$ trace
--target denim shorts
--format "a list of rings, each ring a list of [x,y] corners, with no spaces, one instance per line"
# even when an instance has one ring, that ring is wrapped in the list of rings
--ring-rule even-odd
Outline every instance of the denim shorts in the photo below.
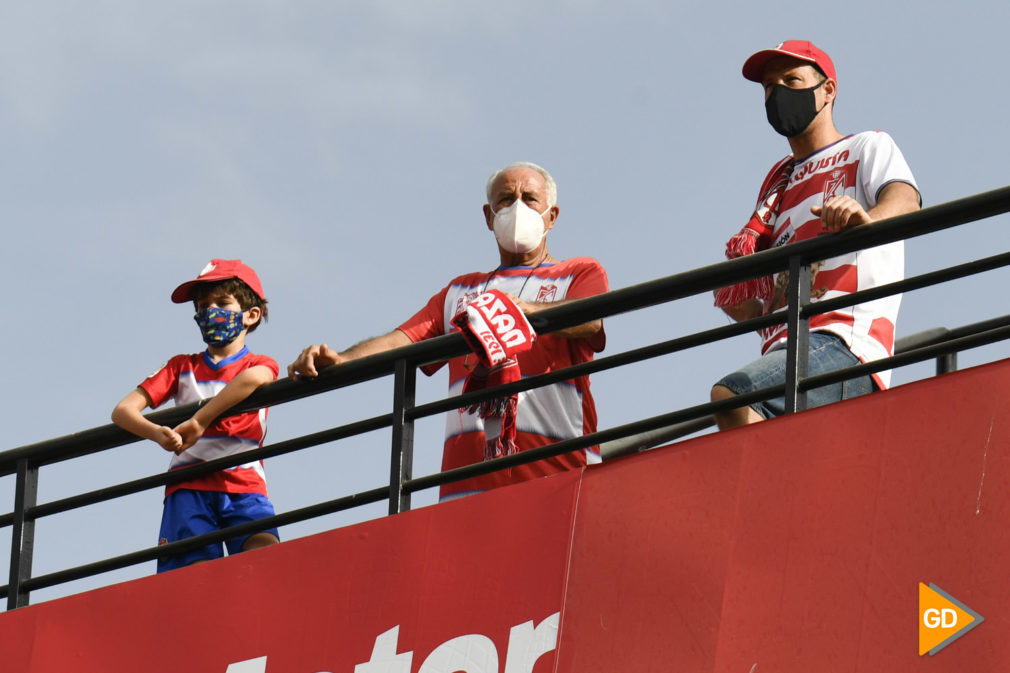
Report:
[[[165,499],[159,539],[159,545],[176,541],[274,515],[275,511],[268,498],[258,493],[233,493],[181,489],[174,492]],[[196,561],[220,558],[224,556],[222,543],[215,543],[179,554],[158,558],[157,569],[158,573],[186,566]],[[229,554],[239,553],[252,533],[224,541]],[[277,528],[262,530],[280,539]]]
[[[739,395],[786,383],[786,344],[782,343],[740,370],[726,376],[716,383]],[[860,360],[850,351],[841,337],[832,333],[819,331],[809,333],[809,352],[808,377],[860,364]],[[807,390],[807,408],[810,409],[834,402],[870,393],[876,388],[870,375],[865,375],[853,379]],[[755,402],[749,406],[765,419],[785,414],[785,401],[783,395],[763,402]]]

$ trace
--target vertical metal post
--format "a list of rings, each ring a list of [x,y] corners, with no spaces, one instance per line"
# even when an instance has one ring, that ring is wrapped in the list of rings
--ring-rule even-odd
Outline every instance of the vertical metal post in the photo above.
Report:
[[[8,610],[26,606],[29,602],[29,592],[22,590],[22,584],[31,577],[34,543],[35,520],[26,516],[29,510],[35,507],[37,503],[38,477],[38,467],[30,464],[27,458],[21,458],[17,463],[15,490],[14,515],[11,549],[11,556],[7,603]]]
[[[410,509],[410,493],[403,491],[403,482],[412,476],[414,424],[413,419],[407,417],[407,411],[414,407],[416,390],[416,367],[403,359],[395,362],[392,437],[390,472],[389,514],[395,514]]]
[[[939,355],[936,360],[936,374],[939,375],[957,371],[957,353],[955,352]]]
[[[787,290],[788,313],[787,326],[787,362],[785,396],[785,412],[790,413],[805,410],[807,405],[807,393],[798,389],[798,382],[808,375],[809,340],[809,318],[802,315],[802,310],[810,301],[811,270],[809,265],[802,264],[800,256],[792,256],[789,265],[789,280]]]

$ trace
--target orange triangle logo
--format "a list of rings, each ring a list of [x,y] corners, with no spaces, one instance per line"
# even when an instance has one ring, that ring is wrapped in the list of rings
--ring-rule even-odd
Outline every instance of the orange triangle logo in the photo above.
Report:
[[[919,582],[919,655],[928,654],[933,655],[977,626],[984,620],[982,616],[932,583],[928,586]]]

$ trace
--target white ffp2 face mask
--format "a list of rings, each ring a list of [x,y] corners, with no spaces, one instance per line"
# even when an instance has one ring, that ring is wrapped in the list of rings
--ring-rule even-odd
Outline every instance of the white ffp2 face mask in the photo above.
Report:
[[[533,251],[540,243],[546,234],[544,223],[542,217],[550,210],[549,206],[543,213],[539,213],[525,204],[520,198],[510,205],[494,213],[493,228],[495,236],[500,246],[507,251],[518,254]]]

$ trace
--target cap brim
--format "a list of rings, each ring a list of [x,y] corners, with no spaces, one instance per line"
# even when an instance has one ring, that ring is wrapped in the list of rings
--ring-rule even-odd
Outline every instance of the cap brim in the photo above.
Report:
[[[184,303],[192,299],[193,289],[196,284],[203,281],[191,280],[180,285],[172,292],[171,299],[174,303]]]
[[[742,69],[742,73],[745,78],[754,82],[761,83],[762,81],[764,68],[768,61],[778,56],[786,56],[810,63],[816,66],[816,61],[811,58],[798,55],[787,51],[776,49],[768,49],[757,52],[747,59],[744,64]]]

